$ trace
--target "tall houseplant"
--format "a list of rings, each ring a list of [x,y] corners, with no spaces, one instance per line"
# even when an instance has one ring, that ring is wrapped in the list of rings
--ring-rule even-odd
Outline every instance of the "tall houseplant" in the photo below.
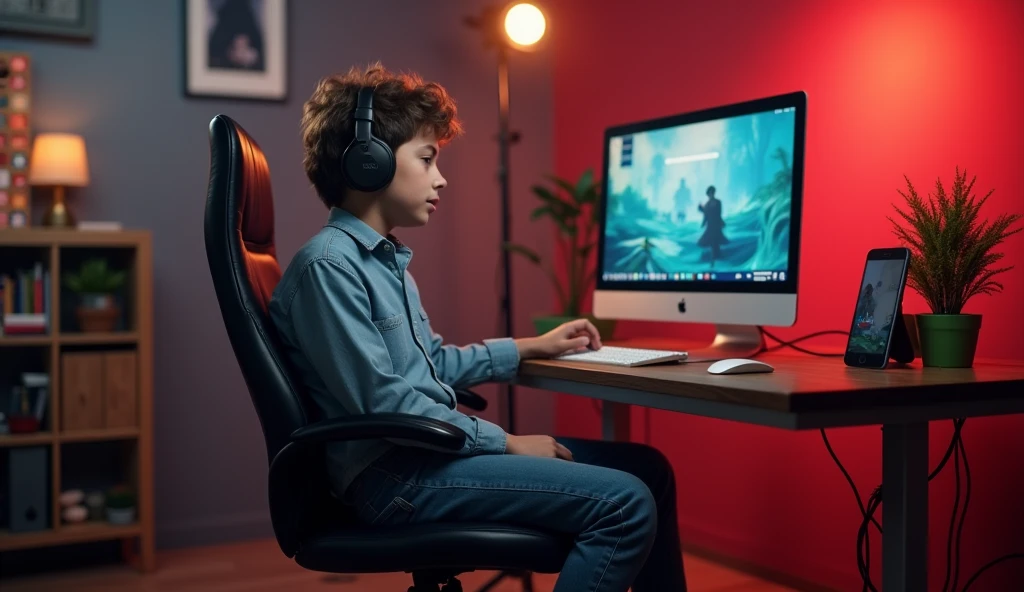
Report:
[[[553,175],[547,176],[553,185],[534,185],[531,190],[541,203],[531,212],[531,220],[549,218],[555,222],[558,233],[556,252],[561,255],[560,268],[545,263],[536,251],[524,245],[508,243],[505,248],[527,259],[544,270],[556,291],[559,309],[557,313],[533,318],[537,334],[542,334],[565,322],[582,317],[590,318],[603,338],[611,338],[614,332],[615,319],[597,319],[591,315],[583,315],[582,304],[596,277],[596,262],[592,256],[597,244],[600,189],[591,169],[587,169],[575,182]]]
[[[940,178],[936,182],[935,195],[926,200],[920,197],[907,176],[907,193],[899,191],[906,201],[906,211],[894,206],[899,217],[909,225],[901,226],[890,216],[895,235],[912,251],[908,274],[908,285],[923,296],[932,312],[916,315],[923,365],[945,367],[971,367],[981,326],[981,314],[963,314],[962,309],[969,299],[980,294],[995,294],[1004,287],[993,278],[1013,267],[994,267],[1005,256],[992,250],[1021,228],[1010,228],[1021,218],[1021,214],[1001,214],[991,223],[980,218],[980,210],[994,190],[979,199],[972,195],[976,177],[968,181],[966,171],[962,172],[957,168],[950,194],[946,192]]]

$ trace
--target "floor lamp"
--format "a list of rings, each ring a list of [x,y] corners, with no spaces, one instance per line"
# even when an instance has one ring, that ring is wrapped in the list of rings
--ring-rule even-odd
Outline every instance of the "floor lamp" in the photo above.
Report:
[[[501,304],[505,336],[513,337],[513,313],[511,287],[511,268],[510,253],[505,247],[511,240],[510,186],[509,179],[510,146],[518,141],[519,135],[510,130],[510,109],[508,71],[508,49],[532,51],[544,35],[546,27],[546,18],[538,6],[528,2],[511,2],[507,4],[488,7],[481,16],[466,18],[466,24],[482,32],[485,47],[497,49],[497,63],[499,107],[499,131],[498,135],[499,151],[498,176],[500,194],[502,247],[501,251],[503,276]],[[505,577],[513,577],[521,580],[524,592],[534,591],[530,573],[501,572],[477,591],[486,592],[492,589]],[[508,433],[515,433],[515,387],[507,382],[506,387],[507,428]]]

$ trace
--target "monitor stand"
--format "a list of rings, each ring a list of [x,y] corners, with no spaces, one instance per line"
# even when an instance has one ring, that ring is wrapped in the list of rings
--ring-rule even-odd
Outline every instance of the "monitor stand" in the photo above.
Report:
[[[752,358],[763,350],[765,344],[763,335],[757,325],[738,325],[716,324],[716,335],[709,347],[695,350],[689,350],[686,362],[711,362],[731,358]]]

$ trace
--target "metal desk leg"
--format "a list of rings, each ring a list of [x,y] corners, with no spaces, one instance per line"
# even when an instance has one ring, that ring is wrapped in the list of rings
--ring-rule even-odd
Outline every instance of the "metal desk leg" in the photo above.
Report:
[[[602,436],[604,440],[609,441],[629,442],[631,437],[630,430],[630,405],[626,404],[613,402],[606,400],[602,402]]]
[[[928,422],[906,424],[888,424],[883,426],[882,447],[883,478],[882,503],[883,546],[882,555],[882,589],[910,592],[925,592],[927,587],[928,469]]]

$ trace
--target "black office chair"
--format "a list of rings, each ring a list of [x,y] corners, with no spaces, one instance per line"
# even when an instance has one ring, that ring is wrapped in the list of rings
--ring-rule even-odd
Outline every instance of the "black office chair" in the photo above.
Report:
[[[412,572],[414,592],[461,591],[458,574],[479,569],[518,572],[558,573],[572,544],[571,538],[504,523],[443,523],[369,527],[358,522],[350,510],[329,494],[323,447],[325,442],[378,438],[398,438],[452,450],[462,449],[466,434],[451,424],[425,417],[394,413],[330,419],[320,418],[286,364],[267,313],[268,301],[281,276],[274,240],[274,212],[269,167],[257,143],[231,118],[218,114],[209,124],[211,163],[205,215],[205,242],[210,271],[226,329],[263,430],[269,462],[269,505],[274,534],[283,553],[308,570],[336,573]],[[487,402],[470,391],[459,391],[457,402],[480,411]]]

